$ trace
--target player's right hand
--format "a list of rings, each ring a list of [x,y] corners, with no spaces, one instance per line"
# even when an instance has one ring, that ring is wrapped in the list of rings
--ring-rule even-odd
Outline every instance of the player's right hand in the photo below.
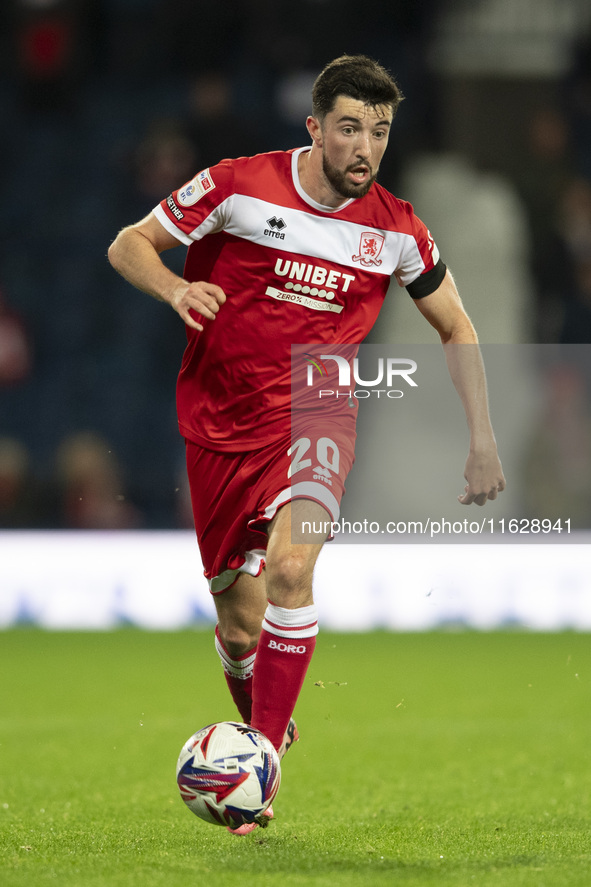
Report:
[[[203,331],[203,326],[199,321],[199,317],[214,320],[220,307],[226,300],[226,296],[223,290],[218,285],[203,281],[190,283],[183,279],[173,290],[168,300],[171,305],[187,325],[198,331]]]

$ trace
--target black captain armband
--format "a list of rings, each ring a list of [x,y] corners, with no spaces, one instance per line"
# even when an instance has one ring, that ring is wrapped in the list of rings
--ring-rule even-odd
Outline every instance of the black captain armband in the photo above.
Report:
[[[410,296],[414,299],[419,299],[429,295],[435,291],[441,285],[446,273],[447,267],[440,258],[436,265],[428,271],[422,274],[408,285],[406,288]]]

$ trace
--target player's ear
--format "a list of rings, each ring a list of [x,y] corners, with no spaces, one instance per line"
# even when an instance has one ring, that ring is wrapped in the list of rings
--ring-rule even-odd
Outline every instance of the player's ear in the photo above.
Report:
[[[319,148],[322,147],[322,130],[321,125],[318,119],[309,115],[306,121],[306,126],[311,137],[314,142]]]

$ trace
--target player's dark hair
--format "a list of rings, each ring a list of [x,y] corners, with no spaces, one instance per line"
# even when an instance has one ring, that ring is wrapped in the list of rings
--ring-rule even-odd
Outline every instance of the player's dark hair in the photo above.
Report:
[[[333,109],[339,96],[345,96],[361,101],[367,106],[391,105],[394,116],[404,96],[392,76],[384,67],[370,57],[363,55],[343,55],[329,63],[318,76],[315,82],[312,93],[314,116],[321,120]]]

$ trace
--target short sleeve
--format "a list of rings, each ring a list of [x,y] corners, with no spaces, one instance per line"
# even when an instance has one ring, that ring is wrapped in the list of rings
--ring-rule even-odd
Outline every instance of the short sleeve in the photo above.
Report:
[[[437,246],[428,228],[415,214],[411,204],[402,201],[405,217],[406,236],[404,242],[404,247],[395,272],[395,276],[400,286],[405,287],[413,298],[422,298],[437,289],[445,275],[446,267],[441,260]]]
[[[407,291],[412,298],[416,300],[429,295],[435,291],[441,284],[445,276],[447,268],[440,257],[434,267],[420,274],[416,279],[406,286]]]
[[[234,173],[231,161],[223,161],[219,164],[203,170],[157,205],[154,209],[154,213],[162,225],[174,236],[187,246],[206,235],[223,229],[228,215],[233,191]]]

